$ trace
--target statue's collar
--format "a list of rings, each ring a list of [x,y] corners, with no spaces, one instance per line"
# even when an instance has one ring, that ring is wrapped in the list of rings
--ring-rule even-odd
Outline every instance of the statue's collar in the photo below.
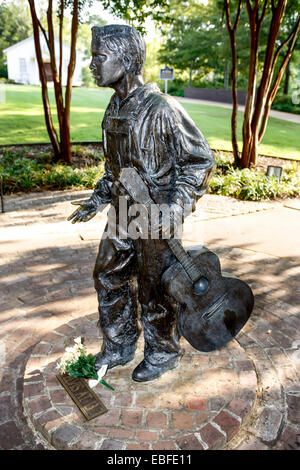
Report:
[[[137,105],[146,98],[149,93],[154,92],[158,92],[160,91],[156,83],[146,83],[141,86],[133,90],[126,98],[122,100],[121,101],[116,92],[113,97],[114,104],[119,108],[119,109],[125,105],[133,100],[135,101],[135,105]]]

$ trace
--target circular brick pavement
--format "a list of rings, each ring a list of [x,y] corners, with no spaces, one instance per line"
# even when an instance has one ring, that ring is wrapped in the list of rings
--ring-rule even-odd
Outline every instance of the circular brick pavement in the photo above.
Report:
[[[131,378],[132,369],[143,359],[143,340],[140,339],[135,359],[125,366],[109,370],[105,378],[116,390],[112,391],[100,384],[94,389],[107,408],[108,412],[90,421],[85,420],[56,378],[57,371],[56,366],[64,351],[65,346],[73,343],[73,339],[78,336],[84,337],[88,352],[95,353],[99,351],[101,341],[96,327],[97,313],[70,322],[56,329],[35,346],[25,368],[23,405],[26,417],[37,438],[49,447],[57,449],[91,449],[130,450],[134,449],[171,450],[224,449],[249,421],[257,395],[257,377],[252,363],[245,351],[235,339],[223,350],[207,353],[200,353],[194,349],[182,338],[184,355],[179,368],[168,372],[155,381],[147,383],[136,383]]]
[[[55,431],[63,422],[67,423],[72,413],[72,405],[62,404],[58,413],[45,391],[40,372],[30,374],[24,382],[24,372],[27,361],[38,342],[42,346],[35,353],[37,357],[48,349],[51,355],[55,352],[54,340],[50,338],[51,350],[42,339],[51,331],[67,323],[96,311],[97,302],[92,279],[92,270],[98,247],[100,233],[105,224],[105,213],[87,224],[72,225],[65,222],[65,218],[70,212],[70,200],[88,196],[88,192],[58,191],[5,197],[6,213],[1,215],[0,300],[1,322],[0,342],[2,375],[0,382],[0,449],[28,450],[46,448],[50,439],[41,441],[41,436]],[[240,429],[223,448],[235,450],[300,450],[300,408],[300,321],[298,289],[299,281],[299,257],[296,240],[297,230],[293,230],[295,242],[287,251],[274,251],[273,238],[274,222],[268,230],[265,225],[263,239],[267,239],[271,249],[251,243],[252,234],[244,233],[240,241],[231,242],[232,229],[226,234],[216,231],[206,235],[207,245],[220,256],[222,268],[248,282],[255,294],[255,307],[250,319],[230,347],[240,345],[255,366],[258,388],[255,404],[250,413],[244,405],[253,396],[253,387],[245,385],[253,380],[253,370],[245,357],[236,357],[244,390],[244,398],[238,398],[229,411],[240,418]],[[278,222],[278,232],[282,233],[282,247],[289,247],[285,238],[287,232],[282,225],[282,213],[292,218],[291,209],[283,209],[283,202],[265,204],[239,201],[220,196],[204,195],[199,206],[204,207],[204,214],[200,210],[199,220],[205,220],[208,228],[221,216],[225,222],[230,215],[249,214],[229,219],[242,224],[249,217],[257,216],[253,223],[253,233],[260,228],[262,217],[261,210]],[[41,398],[50,400],[49,413],[43,413],[43,400],[35,402],[40,410],[32,413],[29,420],[25,420],[23,404],[23,388],[28,385],[36,391],[29,396],[34,400]],[[107,427],[98,447],[107,446],[111,440],[123,441],[110,435],[112,428]],[[175,437],[167,439],[178,449],[177,433],[173,432]],[[103,393],[105,387],[99,386],[96,390],[107,406]],[[88,448],[91,434],[86,430],[86,447],[81,443],[81,448]],[[214,364],[219,354],[209,354],[210,363]],[[199,441],[199,430],[208,423],[201,423],[194,434]],[[55,380],[52,390],[63,390]],[[222,433],[221,428],[213,419],[212,426]],[[128,384],[134,364],[128,368]],[[97,316],[88,318],[95,326]],[[61,419],[64,412],[65,419],[55,424],[55,419]],[[28,423],[34,429],[39,431],[33,435]],[[73,433],[68,426],[64,434]],[[55,339],[65,333],[55,333]],[[72,427],[78,430],[78,420]],[[111,380],[111,370],[107,376]],[[120,421],[119,429],[124,429]],[[135,437],[130,442],[138,442]],[[28,410],[26,398],[25,409]]]

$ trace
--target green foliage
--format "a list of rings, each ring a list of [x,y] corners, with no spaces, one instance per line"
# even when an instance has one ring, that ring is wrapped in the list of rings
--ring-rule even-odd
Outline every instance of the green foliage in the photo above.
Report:
[[[81,378],[79,377],[90,378],[96,380],[98,379],[97,372],[95,368],[96,357],[91,354],[86,355],[85,353],[82,353],[76,362],[71,364],[66,367],[66,373],[75,378]]]
[[[283,169],[283,174],[281,180],[279,181],[272,177],[268,177],[263,173],[248,169],[235,169],[229,160],[221,156],[217,158],[217,170],[210,183],[209,188],[210,193],[234,197],[238,199],[255,201],[289,197],[296,197],[300,195],[300,166],[296,163]]]
[[[280,111],[298,114],[300,114],[300,104],[297,105],[292,102],[291,96],[280,95],[278,94],[275,98],[273,102],[272,109]]]
[[[217,67],[219,40],[220,13],[216,9],[216,13],[211,10],[210,5],[206,6],[195,1],[192,1],[187,5],[177,1],[173,0],[170,5],[171,9],[172,21],[171,25],[162,26],[162,32],[165,39],[164,43],[159,55],[161,61],[181,71],[190,69],[197,70],[201,69],[203,73],[207,73]],[[226,39],[226,35],[222,36]]]
[[[162,67],[158,59],[158,51],[161,45],[161,39],[159,36],[151,37],[151,41],[146,42],[146,49],[147,51],[146,56],[146,60],[144,69],[143,74],[143,78],[145,82],[157,82],[159,78],[159,74]]]
[[[169,15],[169,0],[102,0],[102,6],[116,16],[125,20],[128,24],[137,28],[143,33],[145,33],[145,22],[147,18],[153,18],[155,21],[162,22],[168,21]]]
[[[4,3],[0,4],[0,77],[7,78],[6,56],[3,51],[3,50],[16,43],[30,36],[31,30],[31,26],[30,21],[24,0],[17,3],[12,2],[8,4]]]
[[[223,3],[215,0],[209,0],[205,5],[195,0],[183,4],[177,0],[171,0],[170,15],[172,19],[171,24],[161,26],[164,42],[160,50],[160,60],[182,72],[189,70],[192,74],[192,87],[203,87],[224,88],[224,75],[226,70],[230,71],[231,56],[229,40],[224,16],[222,12]],[[239,46],[238,62],[239,66],[239,86],[244,86],[249,58],[249,32],[244,28],[237,32],[237,42]],[[214,76],[207,81],[204,77],[212,71]],[[242,13],[246,23],[246,12]]]
[[[91,73],[88,66],[87,67],[83,67],[81,70],[82,86],[86,88],[95,88],[97,87],[95,79]]]
[[[178,96],[184,96],[184,88],[188,86],[188,84],[185,80],[178,78],[177,80],[176,78],[173,80],[169,80],[168,83],[168,94]],[[165,83],[163,80],[159,80],[158,84],[162,92],[166,91],[165,90]]]
[[[4,85],[6,101],[0,107],[0,145],[7,145],[37,143],[45,143],[49,142],[44,124],[44,119],[40,88],[36,86],[12,85]],[[72,94],[71,119],[71,142],[101,142],[102,134],[101,123],[106,108],[114,90],[99,87],[95,89],[74,88]],[[231,110],[224,108],[201,104],[182,102],[183,106],[204,135],[212,148],[227,151],[231,151],[230,123],[231,119]],[[299,134],[299,124],[270,117],[267,130],[259,147],[259,154],[295,160],[300,160],[300,140],[294,137]],[[238,135],[239,145],[241,145],[243,112],[238,112]],[[54,103],[53,89],[49,88],[50,102]],[[54,122],[57,123],[55,114],[53,114]]]
[[[95,160],[95,165],[79,169],[69,166],[50,163],[51,156],[48,152],[44,152],[37,158],[27,158],[24,150],[19,154],[5,149],[0,160],[0,174],[4,179],[4,190],[6,194],[12,193],[48,190],[59,190],[75,188],[88,189],[93,189],[97,181],[104,174],[104,162]],[[238,199],[255,201],[279,198],[300,196],[300,165],[296,162],[284,168],[280,183],[272,177],[268,177],[263,173],[247,169],[240,170],[234,168],[231,160],[222,154],[216,157],[217,165],[216,173],[211,180],[209,188],[210,193],[234,197]],[[76,154],[80,153],[80,147],[73,146],[72,150],[77,150]]]
[[[91,55],[90,51],[91,43],[91,28],[94,26],[104,26],[107,22],[98,15],[89,15],[85,21],[80,23],[78,27],[78,32],[77,39],[76,48],[80,50],[85,53],[85,58],[90,59]],[[92,77],[91,71],[88,68],[89,75]]]
[[[26,192],[46,190],[60,190],[70,188],[81,188],[92,189],[104,171],[103,162],[99,163],[95,161],[95,166],[83,168],[73,168],[75,167],[59,164],[54,164],[47,163],[48,156],[44,154],[40,159],[30,158],[5,150],[0,161],[0,174],[4,180],[4,192],[7,194],[21,192]]]

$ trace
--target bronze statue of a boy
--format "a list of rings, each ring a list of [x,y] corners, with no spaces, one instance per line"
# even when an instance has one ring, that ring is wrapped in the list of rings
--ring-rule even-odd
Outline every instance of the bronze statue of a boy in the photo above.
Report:
[[[119,181],[120,171],[127,167],[135,167],[146,183],[153,199],[158,204],[167,204],[177,213],[183,212],[184,205],[195,208],[196,202],[205,192],[215,165],[214,157],[205,138],[181,106],[170,96],[162,94],[154,83],[144,83],[141,75],[145,60],[145,43],[140,33],[131,27],[120,24],[92,28],[92,60],[90,66],[99,87],[112,87],[115,91],[105,113],[102,125],[106,173],[98,182],[91,197],[70,216],[73,223],[90,220],[103,203],[111,203],[116,210],[117,218],[120,196],[128,197],[129,205],[132,201]],[[176,302],[167,295],[160,282],[162,274],[174,261],[174,256],[163,238],[127,238],[116,236],[104,237],[101,241],[94,271],[94,278],[99,304],[100,325],[104,338],[101,352],[97,356],[96,369],[107,363],[109,368],[125,364],[133,359],[140,331],[137,312],[139,302],[144,333],[144,360],[133,370],[132,379],[141,382],[155,379],[168,370],[177,367],[181,354],[176,316]],[[136,275],[138,280],[138,291],[133,290],[131,280]]]

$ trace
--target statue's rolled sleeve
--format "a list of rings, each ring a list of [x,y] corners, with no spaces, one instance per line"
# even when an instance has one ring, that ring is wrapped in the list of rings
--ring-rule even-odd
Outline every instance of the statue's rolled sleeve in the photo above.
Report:
[[[185,111],[176,101],[172,99],[172,107],[165,108],[165,123],[164,128],[166,132],[165,141],[174,156],[175,175],[174,190],[171,199],[171,203],[182,207],[187,206],[193,211],[197,201],[205,192],[216,165],[214,157],[210,148],[205,138]]]
[[[106,161],[105,166],[105,172],[102,178],[100,178],[96,185],[94,189],[94,191],[90,199],[97,207],[101,205],[101,204],[110,203],[112,198],[111,195],[111,190],[113,183],[113,177],[108,165]]]

